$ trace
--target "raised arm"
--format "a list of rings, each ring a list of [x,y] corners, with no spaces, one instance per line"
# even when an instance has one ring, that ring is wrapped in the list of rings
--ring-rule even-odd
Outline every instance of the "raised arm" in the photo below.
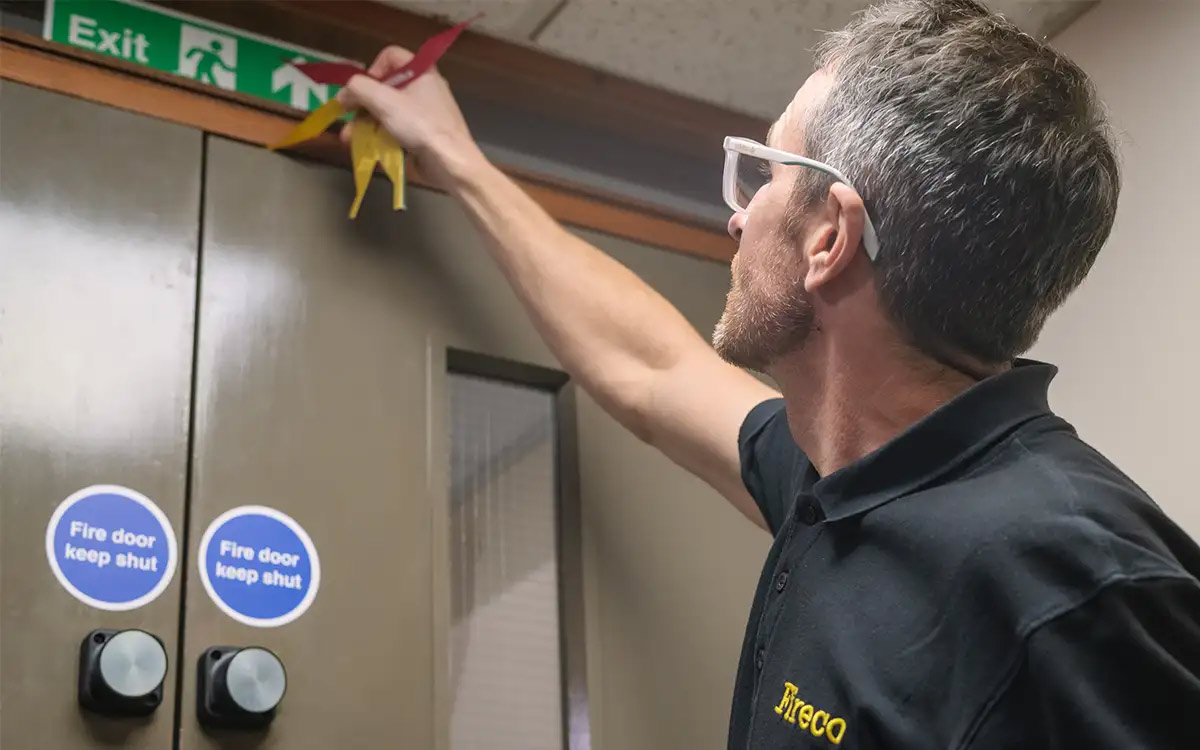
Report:
[[[748,517],[765,527],[761,514],[740,480],[737,433],[751,407],[776,394],[752,376],[722,361],[682,315],[656,291],[608,255],[563,229],[534,201],[486,159],[473,140],[445,80],[433,70],[400,92],[358,75],[341,95],[344,105],[369,111],[418,161],[421,168],[462,203],[544,340],[569,374],[621,424],[714,487]],[[411,53],[395,47],[383,51],[370,70],[382,74],[411,60]]]

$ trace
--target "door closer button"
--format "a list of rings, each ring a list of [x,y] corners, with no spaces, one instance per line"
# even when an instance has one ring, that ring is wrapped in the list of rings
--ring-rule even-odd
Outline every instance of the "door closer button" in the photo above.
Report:
[[[141,630],[128,630],[117,633],[109,639],[100,652],[99,663],[100,674],[106,685],[119,695],[131,698],[141,697],[153,692],[164,680],[167,667],[167,655],[161,643],[153,636]]]
[[[80,705],[89,710],[106,715],[143,715],[151,713],[161,703],[168,662],[165,647],[157,637],[145,631],[134,629],[122,630],[98,629],[90,632],[81,642],[78,678],[78,698]]]
[[[281,661],[271,652],[263,648],[251,647],[238,651],[229,661],[225,673],[225,686],[233,703],[243,710],[254,713],[262,713],[274,709],[282,698],[286,688],[286,675]]]
[[[203,651],[198,662],[197,716],[202,726],[208,728],[261,729],[270,724],[286,691],[287,681],[286,671],[282,662],[274,653],[264,647],[214,646]]]

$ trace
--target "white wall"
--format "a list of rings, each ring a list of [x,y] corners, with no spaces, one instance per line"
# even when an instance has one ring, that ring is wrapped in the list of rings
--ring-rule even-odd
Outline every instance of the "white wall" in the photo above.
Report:
[[[1051,393],[1053,407],[1078,427],[1080,434],[1132,476],[1192,536],[1200,540],[1200,499],[1195,478],[1200,465],[1200,3],[1193,0],[1106,0],[1054,41],[1092,76],[1121,136],[1124,185],[1114,233],[1082,288],[1050,322],[1032,356],[1059,364],[1062,370]]]

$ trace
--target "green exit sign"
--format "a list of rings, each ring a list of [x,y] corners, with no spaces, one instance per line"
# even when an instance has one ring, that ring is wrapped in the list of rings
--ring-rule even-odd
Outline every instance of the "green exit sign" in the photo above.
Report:
[[[43,34],[46,39],[103,54],[217,87],[288,105],[306,111],[320,106],[336,91],[336,87],[314,83],[287,62],[339,60],[332,56],[134,0],[47,0]]]

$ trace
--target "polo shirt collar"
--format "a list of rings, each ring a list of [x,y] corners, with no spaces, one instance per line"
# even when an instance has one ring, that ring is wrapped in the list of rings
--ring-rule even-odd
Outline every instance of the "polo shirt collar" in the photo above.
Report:
[[[947,473],[965,464],[1026,422],[1051,413],[1048,403],[1048,388],[1057,371],[1055,366],[1030,360],[1017,360],[1012,369],[981,381],[939,408],[872,453],[822,479],[810,465],[800,485],[817,498],[827,521],[836,521],[863,514],[885,503],[925,487]]]

